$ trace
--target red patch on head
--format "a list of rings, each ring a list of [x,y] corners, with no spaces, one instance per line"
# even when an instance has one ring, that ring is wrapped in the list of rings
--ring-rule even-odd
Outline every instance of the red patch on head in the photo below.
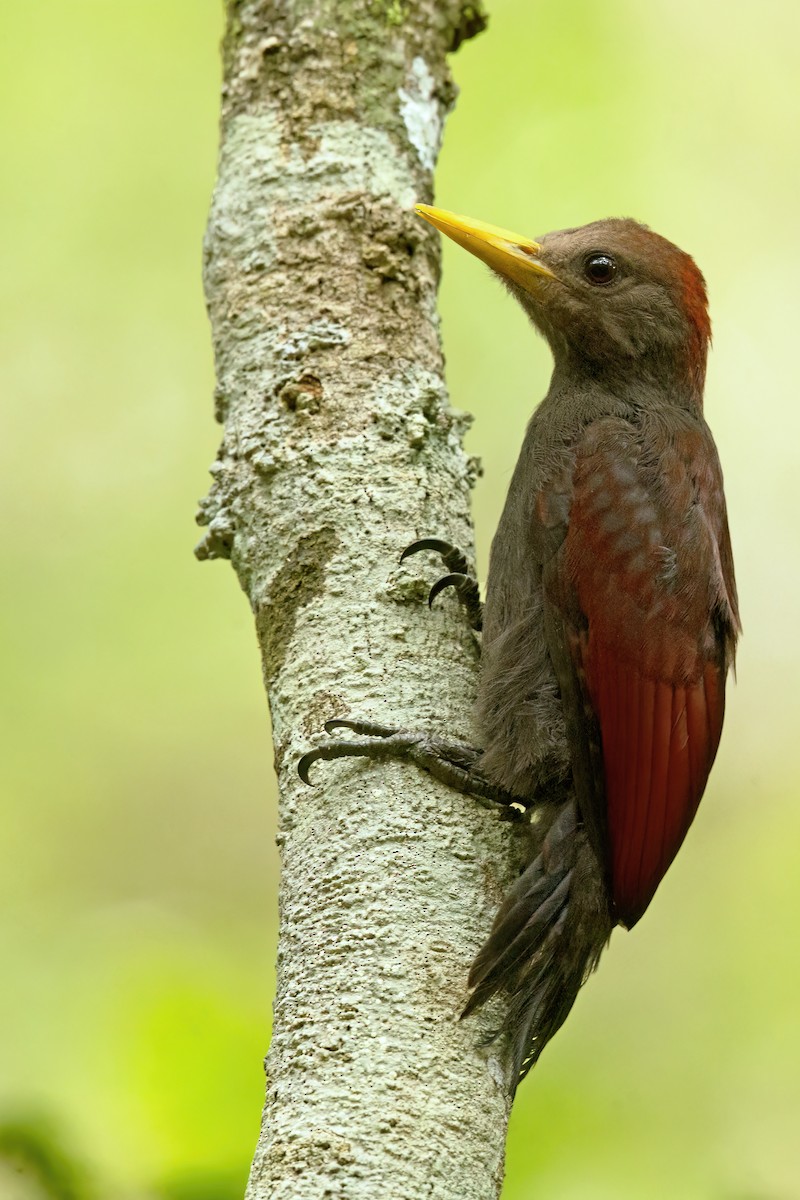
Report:
[[[654,268],[654,272],[672,291],[676,302],[686,317],[688,326],[687,357],[687,368],[698,390],[702,393],[705,375],[707,351],[711,337],[711,329],[705,280],[700,270],[692,257],[673,243],[645,226],[635,226],[631,236],[648,256]]]

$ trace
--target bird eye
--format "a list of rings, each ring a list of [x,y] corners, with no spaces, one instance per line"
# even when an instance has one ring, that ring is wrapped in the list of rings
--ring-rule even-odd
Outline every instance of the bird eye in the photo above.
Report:
[[[584,276],[592,284],[598,286],[606,286],[612,282],[617,272],[616,261],[608,254],[593,254],[587,258],[584,264]]]

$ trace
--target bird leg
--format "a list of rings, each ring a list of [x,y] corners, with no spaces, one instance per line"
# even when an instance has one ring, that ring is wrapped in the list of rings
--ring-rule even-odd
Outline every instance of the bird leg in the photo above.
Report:
[[[488,806],[501,805],[510,820],[525,815],[528,806],[523,799],[491,783],[476,767],[483,751],[458,741],[446,739],[428,732],[398,730],[370,722],[335,718],[325,723],[325,732],[331,735],[335,730],[348,729],[358,736],[351,738],[333,739],[307,752],[298,762],[298,772],[302,780],[310,786],[309,770],[313,762],[351,756],[375,759],[392,758],[409,760],[452,788],[477,798]]]
[[[500,805],[508,819],[517,819],[527,812],[530,803],[494,784],[481,773],[477,764],[483,752],[462,742],[451,740],[423,731],[398,730],[371,722],[336,719],[324,723],[327,734],[343,729],[351,730],[357,737],[333,739],[305,753],[297,764],[301,780],[310,786],[309,770],[314,762],[352,756],[379,759],[393,758],[411,761],[445,784],[462,793],[474,796],[489,807]],[[403,551],[400,561],[423,550],[431,550],[440,554],[448,573],[434,584],[427,600],[431,607],[437,595],[447,587],[454,587],[472,630],[481,631],[483,608],[477,581],[471,572],[466,556],[449,542],[434,538],[425,538],[414,542]]]
[[[449,573],[437,581],[430,590],[428,600],[429,608],[438,594],[448,587],[453,586],[457,596],[464,609],[471,628],[477,631],[482,630],[483,620],[483,610],[478,583],[471,570],[466,556],[449,542],[435,538],[425,538],[414,542],[406,548],[401,556],[401,562],[411,555],[423,550],[432,550],[440,554]]]

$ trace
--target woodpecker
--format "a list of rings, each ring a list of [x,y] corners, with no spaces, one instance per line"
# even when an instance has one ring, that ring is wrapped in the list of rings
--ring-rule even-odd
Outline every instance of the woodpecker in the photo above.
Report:
[[[734,658],[740,624],[721,466],[702,408],[710,327],[704,278],[690,255],[632,219],[607,219],[533,239],[421,204],[416,210],[427,221],[490,266],[548,342],[555,362],[549,390],[530,420],[493,544],[483,607],[464,556],[444,539],[422,539],[403,554],[437,550],[449,571],[430,593],[452,584],[483,638],[476,720],[479,749],[426,734],[343,720],[328,722],[328,733],[347,728],[358,736],[330,741],[304,755],[299,768],[306,781],[313,760],[352,754],[405,756],[455,786],[536,816],[531,860],[506,897],[470,972],[466,1016],[500,990],[510,997],[504,1028],[510,1042],[515,1087],[565,1019],[616,925],[631,929],[646,909],[693,821],[718,748],[723,723],[726,677]]]

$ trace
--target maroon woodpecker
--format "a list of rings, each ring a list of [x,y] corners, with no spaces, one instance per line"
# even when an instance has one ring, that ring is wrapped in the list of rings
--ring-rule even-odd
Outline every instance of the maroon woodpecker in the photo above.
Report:
[[[549,390],[529,424],[492,549],[483,615],[482,662],[476,720],[482,750],[436,737],[348,721],[330,721],[326,729],[347,728],[362,736],[328,743],[303,756],[300,772],[306,780],[311,761],[347,754],[404,755],[460,788],[536,814],[530,863],[509,892],[470,973],[469,1013],[501,989],[511,998],[505,1026],[512,1047],[514,1079],[522,1078],[564,1020],[617,923],[630,929],[642,915],[687,833],[705,787],[721,735],[726,680],[740,627],[721,469],[702,405],[710,325],[703,277],[689,254],[632,219],[608,219],[534,240],[421,204],[419,215],[491,266],[511,291],[553,350],[554,370]],[[408,548],[440,551],[451,573],[433,589],[452,583],[478,628],[482,619],[477,591],[462,555],[446,542],[429,538]]]

